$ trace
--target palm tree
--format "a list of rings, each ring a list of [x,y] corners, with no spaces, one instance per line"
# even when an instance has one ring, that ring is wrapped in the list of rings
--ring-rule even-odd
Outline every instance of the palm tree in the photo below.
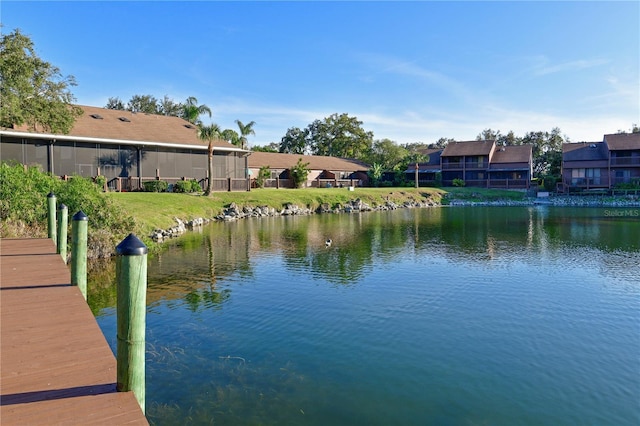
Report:
[[[245,125],[239,120],[235,120],[235,122],[239,128],[239,132],[240,136],[238,140],[239,144],[242,149],[246,149],[245,145],[247,145],[247,140],[246,136],[251,135],[255,135],[255,132],[253,128],[255,124],[254,120]]]
[[[182,115],[183,118],[193,124],[201,124],[199,116],[203,114],[208,114],[210,118],[212,115],[211,111],[209,107],[205,105],[198,105],[198,99],[192,96],[188,98],[183,106]]]
[[[210,196],[212,191],[213,169],[213,157],[214,147],[213,145],[214,141],[219,140],[221,131],[219,126],[214,123],[208,126],[203,125],[200,123],[198,127],[198,136],[200,140],[208,142],[208,175],[207,188],[204,194],[206,196]]]

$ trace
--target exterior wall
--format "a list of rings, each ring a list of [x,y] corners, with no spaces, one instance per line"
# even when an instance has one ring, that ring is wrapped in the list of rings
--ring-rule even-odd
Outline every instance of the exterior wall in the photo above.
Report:
[[[142,180],[151,180],[157,178],[170,181],[186,178],[200,181],[207,178],[208,164],[207,151],[157,146],[138,147],[118,144],[93,143],[69,141],[55,141],[7,137],[3,136],[0,145],[0,160],[5,161],[14,161],[29,165],[40,165],[44,171],[60,176],[75,175],[93,177],[99,174],[110,180],[118,178],[135,178],[138,188]],[[214,151],[214,179],[219,179],[225,188],[229,187],[228,179],[245,180],[244,186],[246,189],[246,158],[233,152]]]
[[[640,150],[617,150],[611,152],[610,165],[611,169],[609,174],[612,186],[619,184],[626,184],[636,182],[640,182]]]
[[[442,180],[443,186],[451,186],[454,179],[460,179],[464,180],[466,186],[479,187],[488,187],[488,182],[489,156],[485,155],[475,155],[471,156],[441,156]]]
[[[562,183],[564,187],[568,189],[575,188],[591,189],[608,188],[611,186],[610,174],[609,174],[607,161],[597,160],[569,161],[563,163],[562,172]]]

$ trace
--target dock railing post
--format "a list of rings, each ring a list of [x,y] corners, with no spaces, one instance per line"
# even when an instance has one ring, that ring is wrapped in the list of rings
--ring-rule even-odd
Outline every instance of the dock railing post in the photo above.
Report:
[[[61,203],[58,210],[58,227],[57,236],[58,234],[57,243],[57,253],[60,254],[65,264],[67,263],[67,244],[68,222],[68,209],[65,204]]]
[[[147,266],[147,247],[134,234],[129,234],[116,248],[117,308],[117,392],[133,391],[143,412],[145,412],[145,342],[146,308]]]
[[[48,237],[51,238],[56,246],[57,248],[57,239],[56,228],[57,224],[56,217],[56,197],[54,193],[50,192],[47,197],[48,205]]]
[[[88,228],[88,218],[84,212],[78,211],[72,218],[72,231],[71,264],[71,285],[78,286],[86,301],[87,299],[87,250]]]

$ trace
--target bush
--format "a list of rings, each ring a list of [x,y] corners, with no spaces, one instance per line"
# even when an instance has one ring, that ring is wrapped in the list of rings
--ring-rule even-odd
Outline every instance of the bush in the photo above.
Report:
[[[556,186],[557,178],[552,175],[544,175],[542,178],[542,185],[545,190],[549,192],[553,192],[556,190]]]
[[[20,236],[43,237],[42,233],[47,230],[47,195],[52,191],[56,196],[58,207],[61,203],[67,205],[70,225],[75,212],[82,211],[89,217],[89,238],[92,242],[93,234],[109,235],[111,249],[129,233],[135,231],[135,222],[114,205],[91,179],[78,176],[73,176],[66,182],[50,174],[43,172],[40,167],[30,167],[25,169],[22,164],[10,164],[3,162],[0,166],[0,217],[3,223],[2,236]]]
[[[295,166],[291,168],[290,172],[295,188],[301,188],[302,186],[307,180],[308,175],[310,171],[309,167],[309,163],[304,163],[300,157]]]
[[[271,177],[271,171],[270,166],[266,165],[268,166],[261,166],[255,181],[258,188],[263,188],[264,186],[265,181]]]
[[[640,179],[636,178],[635,178],[631,180],[631,182],[624,183],[620,183],[616,184],[614,188],[617,189],[629,189],[631,190],[640,189]]]
[[[458,178],[454,178],[452,184],[454,187],[464,187],[466,184],[464,180]]]
[[[200,186],[196,180],[192,179],[193,180],[184,180],[178,181],[174,184],[173,188],[173,192],[180,193],[188,193],[199,192],[202,190]]]
[[[166,192],[168,188],[168,183],[165,181],[159,180],[156,180],[152,181],[148,181],[143,183],[143,188],[145,192]]]
[[[98,188],[102,190],[104,189],[107,182],[107,180],[105,176],[99,175],[94,178],[94,182]]]
[[[47,203],[46,196],[51,192],[56,193],[62,181],[51,175],[43,172],[40,166],[25,168],[22,164],[2,162],[0,166],[0,219],[4,221],[8,219],[18,219],[28,225],[34,225],[39,222],[46,222],[47,214]]]

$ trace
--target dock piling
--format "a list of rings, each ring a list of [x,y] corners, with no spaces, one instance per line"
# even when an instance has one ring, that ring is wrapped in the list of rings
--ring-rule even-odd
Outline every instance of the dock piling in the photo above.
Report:
[[[72,227],[71,282],[72,285],[78,286],[86,301],[87,299],[87,250],[88,228],[88,218],[84,212],[78,211],[72,218]]]
[[[147,266],[147,247],[134,234],[129,234],[116,248],[117,306],[117,392],[133,391],[143,412],[145,412],[145,342],[146,308]]]
[[[61,203],[58,210],[59,216],[58,214],[57,247],[57,253],[60,254],[65,264],[67,263],[67,244],[68,222],[68,209],[65,204]]]
[[[47,195],[48,207],[48,237],[53,240],[54,244],[57,248],[57,239],[56,228],[57,224],[56,217],[56,198],[55,193],[51,192]]]

